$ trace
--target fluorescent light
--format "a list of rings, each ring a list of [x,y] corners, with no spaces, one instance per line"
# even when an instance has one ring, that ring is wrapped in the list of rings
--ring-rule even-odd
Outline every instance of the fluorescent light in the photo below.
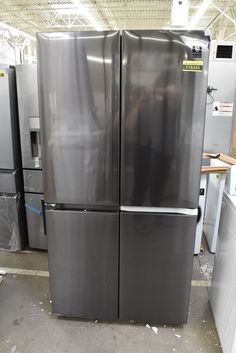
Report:
[[[193,29],[197,24],[204,14],[210,5],[212,1],[213,0],[204,0],[201,5],[197,12],[189,24],[188,28],[191,29]]]
[[[12,36],[16,36],[20,35],[26,38],[28,38],[34,41],[36,41],[36,38],[34,36],[30,35],[29,34],[22,31],[14,27],[9,25],[2,22],[0,22],[0,28],[2,28],[8,30]]]
[[[84,16],[88,21],[97,31],[101,31],[102,29],[101,25],[100,25],[90,12],[87,10],[81,2],[80,0],[73,0],[73,4],[75,4],[82,16]]]

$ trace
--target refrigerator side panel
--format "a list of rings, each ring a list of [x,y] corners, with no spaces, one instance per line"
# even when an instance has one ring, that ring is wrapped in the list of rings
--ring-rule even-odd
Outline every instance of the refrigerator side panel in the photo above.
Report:
[[[196,216],[185,216],[181,215],[129,213],[121,213],[120,250],[120,289],[119,318],[122,320],[134,320],[138,322],[151,322],[161,324],[181,324],[186,323],[188,314],[189,298],[191,283],[195,231],[196,225]]]
[[[119,172],[118,168],[119,152],[119,73],[120,69],[119,32],[114,30],[107,32],[78,32],[42,34],[38,34],[38,41],[40,114],[42,123],[43,143],[43,151],[45,199],[47,202],[60,203],[103,205],[117,205],[119,199],[118,180]]]
[[[122,133],[121,156],[121,204],[129,206],[182,207],[195,209],[198,205],[198,197],[200,181],[200,170],[204,128],[208,59],[208,39],[200,32],[192,32],[156,31],[123,31],[122,70]],[[191,65],[200,62],[197,70],[191,72]],[[194,47],[200,48],[197,59]],[[186,64],[186,60],[191,62]]]
[[[116,320],[118,317],[118,247],[119,225],[119,214],[102,212],[56,211],[46,211],[46,218],[49,258],[50,282],[51,286],[52,308],[54,313],[66,316],[75,316],[85,318],[107,320]]]

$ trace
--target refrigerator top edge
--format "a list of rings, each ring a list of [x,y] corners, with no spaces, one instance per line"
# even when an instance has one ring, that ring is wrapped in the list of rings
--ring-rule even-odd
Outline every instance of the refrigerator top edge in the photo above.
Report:
[[[62,31],[54,32],[40,32],[36,33],[36,38],[39,39],[39,38],[46,39],[51,39],[49,40],[56,39],[60,40],[63,39],[67,39],[71,38],[73,34],[78,38],[78,37],[82,39],[82,38],[87,39],[94,37],[94,39],[98,38],[102,38],[104,35],[108,36],[112,36],[117,34],[118,32],[119,34],[119,30],[110,30],[108,31],[70,31],[60,32]]]
[[[175,214],[182,214],[186,215],[195,216],[198,214],[198,210],[197,208],[193,209],[184,208],[158,207],[145,207],[125,206],[121,206],[120,209],[122,211],[128,212],[147,213],[156,213]]]
[[[118,33],[122,36],[123,33],[131,32],[154,33],[164,33],[168,32],[178,34],[182,34],[195,35],[207,37],[210,39],[210,32],[205,30],[194,30],[175,28],[166,28],[164,29],[134,29],[118,30],[96,31],[68,31],[46,32],[38,32],[36,33],[36,37],[47,37],[44,39],[51,38],[66,39],[68,38],[68,34],[80,34],[81,39],[82,38],[88,38],[88,36],[94,35],[98,35],[103,36],[101,35],[107,34],[114,35]],[[23,66],[21,65],[16,65],[16,67],[19,66]],[[26,64],[22,64],[26,66],[28,65]]]

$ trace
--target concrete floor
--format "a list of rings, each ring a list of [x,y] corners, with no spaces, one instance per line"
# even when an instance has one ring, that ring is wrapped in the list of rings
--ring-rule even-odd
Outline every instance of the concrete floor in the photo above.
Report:
[[[14,253],[0,252],[0,267],[8,268],[8,272],[0,285],[0,353],[127,353],[163,353],[172,352],[189,353],[194,352],[211,353],[218,353],[222,352],[217,334],[208,300],[208,293],[207,284],[211,275],[213,256],[207,253],[194,258],[193,283],[191,294],[191,300],[188,324],[181,327],[169,327],[157,326],[157,333],[143,325],[128,323],[113,323],[101,322],[97,323],[93,321],[74,319],[67,319],[54,316],[51,312],[50,304],[49,281],[47,270],[47,254],[43,252],[34,252]],[[20,274],[18,269],[23,269]]]

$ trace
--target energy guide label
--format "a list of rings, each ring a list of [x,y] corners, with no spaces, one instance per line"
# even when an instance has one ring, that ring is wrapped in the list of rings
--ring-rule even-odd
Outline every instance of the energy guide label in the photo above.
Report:
[[[194,61],[196,60],[188,61],[184,60],[183,62],[182,71],[193,72],[202,72],[203,70],[203,61]]]

